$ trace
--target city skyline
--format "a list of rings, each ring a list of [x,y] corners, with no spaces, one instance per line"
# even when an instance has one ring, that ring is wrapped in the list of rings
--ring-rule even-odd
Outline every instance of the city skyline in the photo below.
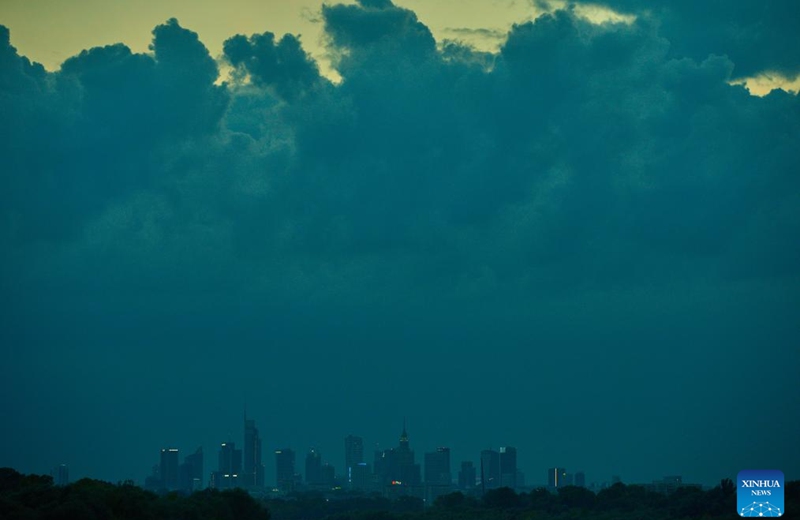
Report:
[[[0,4],[0,415],[0,465],[44,475],[67,463],[70,481],[86,476],[112,481],[176,478],[172,449],[179,448],[178,481],[193,482],[198,465],[184,459],[203,446],[202,486],[213,471],[269,482],[276,473],[276,450],[290,449],[301,474],[311,447],[320,453],[321,480],[345,471],[345,437],[361,437],[357,477],[362,480],[377,451],[404,481],[424,479],[425,454],[448,447],[453,481],[464,459],[489,472],[496,483],[513,482],[520,469],[532,484],[545,479],[547,467],[583,471],[585,480],[645,482],[671,475],[710,486],[747,468],[780,468],[791,481],[800,478],[799,356],[800,352],[800,98],[792,86],[800,76],[800,4],[794,0],[731,0],[725,4],[662,0],[561,1],[353,0],[297,3],[274,0],[154,0],[141,3],[6,0]],[[753,89],[754,78],[775,77],[774,89]],[[405,419],[412,444],[397,443]],[[217,451],[230,441],[221,467]]]
[[[650,484],[662,481],[662,472],[655,470],[650,480],[626,480],[614,473],[590,475],[591,479],[586,480],[586,472],[581,468],[550,467],[545,470],[543,466],[526,471],[517,465],[518,446],[501,446],[497,449],[486,448],[474,453],[472,458],[452,460],[449,446],[440,446],[421,452],[423,462],[416,463],[404,419],[398,445],[379,449],[379,444],[375,443],[375,464],[365,462],[371,475],[383,472],[390,478],[381,484],[380,479],[367,488],[354,484],[358,479],[349,479],[346,462],[352,446],[364,443],[361,437],[351,434],[344,437],[344,448],[340,454],[326,455],[313,445],[305,450],[288,445],[274,450],[274,465],[260,463],[261,477],[248,480],[243,461],[243,449],[236,449],[236,442],[230,440],[219,444],[219,454],[211,456],[220,462],[200,478],[201,488],[210,487],[225,489],[236,487],[260,492],[275,491],[285,493],[310,489],[331,490],[334,476],[337,485],[346,490],[352,489],[367,494],[374,491],[383,493],[382,488],[397,479],[413,486],[441,486],[464,491],[473,490],[482,492],[503,487],[514,489],[556,488],[568,485],[587,487],[596,491],[613,483],[623,481],[628,484]],[[202,474],[204,449],[200,446],[193,454],[186,455],[186,463],[180,464],[180,448],[162,448],[160,466],[154,466],[151,473],[160,477],[159,481],[148,482],[149,477],[136,484],[154,491],[165,490],[196,490],[198,485],[185,480],[179,485],[180,473],[185,465],[194,462]],[[255,437],[260,441],[255,420],[245,417],[243,434],[245,446]],[[395,466],[397,462],[383,462],[385,467],[379,468],[378,458],[397,457],[401,464],[416,465],[416,477]],[[323,467],[336,471],[327,479],[323,477]],[[51,472],[55,474],[68,465],[62,464]],[[700,484],[710,487],[719,482],[714,481]],[[344,461],[340,468],[335,462],[338,457]],[[471,476],[471,482],[464,482],[463,477]],[[680,485],[682,477],[672,477]],[[267,474],[267,466],[271,466],[272,472]],[[670,477],[663,477],[663,481],[669,481]]]

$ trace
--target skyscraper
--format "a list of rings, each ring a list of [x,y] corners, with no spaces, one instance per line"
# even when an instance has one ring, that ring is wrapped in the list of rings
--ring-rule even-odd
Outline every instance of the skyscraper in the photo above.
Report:
[[[375,470],[379,481],[390,498],[394,498],[403,495],[418,495],[421,499],[424,491],[421,485],[420,465],[415,463],[415,454],[410,448],[408,435],[404,424],[398,447],[376,453]]]
[[[476,469],[472,461],[463,461],[461,464],[461,469],[459,472],[459,489],[464,490],[470,490],[475,488],[476,480]]]
[[[202,485],[204,461],[203,451],[202,447],[198,447],[195,453],[188,455],[184,458],[184,462],[179,469],[179,488],[189,493],[202,489]]]
[[[219,454],[219,471],[232,475],[240,476],[242,472],[242,450],[236,448],[234,442],[221,443]]]
[[[306,483],[310,486],[319,486],[323,483],[322,462],[320,453],[313,447],[306,456],[305,465],[305,475]]]
[[[481,479],[483,490],[495,489],[500,487],[500,457],[498,452],[490,449],[481,451]]]
[[[438,447],[435,452],[425,453],[424,458],[425,465],[424,470],[425,480],[425,484],[430,485],[451,485],[450,456],[450,449],[446,447]]]
[[[245,414],[244,425],[244,453],[243,476],[242,482],[245,487],[251,487],[262,488],[264,485],[264,467],[262,463],[262,442],[254,420],[248,420]]]
[[[421,483],[420,466],[415,463],[415,458],[414,451],[410,449],[410,444],[404,421],[403,431],[401,435],[399,445],[395,452],[395,459],[398,479],[410,486],[417,486]]]
[[[499,456],[500,478],[500,487],[508,487],[515,490],[517,486],[517,451],[515,447],[501,447]]]
[[[439,447],[433,452],[425,453],[424,457],[425,465],[424,469],[425,481],[425,500],[429,503],[433,504],[438,497],[451,492],[452,488],[452,481],[450,469],[450,449],[446,447]]]
[[[177,448],[165,448],[161,450],[160,465],[160,477],[162,488],[170,491],[177,490],[179,486],[179,454]]]
[[[388,466],[388,481],[398,483],[407,486],[417,486],[421,483],[420,466],[415,463],[415,456],[414,451],[410,449],[410,445],[408,435],[404,424],[403,430],[400,437],[398,448],[387,450]]]
[[[295,476],[295,455],[294,451],[288,448],[275,450],[276,472],[276,485],[282,492],[289,492],[294,490]]]
[[[211,487],[218,489],[229,489],[237,487],[241,485],[242,463],[242,450],[235,448],[235,443],[231,442],[227,442],[220,445],[218,471],[212,473]]]
[[[324,463],[321,468],[321,482],[323,486],[329,489],[335,485],[335,467],[328,463]]]
[[[352,435],[348,435],[345,439],[345,473],[347,480],[347,482],[352,484],[352,473],[354,467],[364,462],[363,447],[363,439],[360,437]]]
[[[362,462],[351,468],[350,475],[351,480],[350,483],[351,489],[363,491],[370,491],[374,489],[371,469],[369,464]]]
[[[60,486],[65,486],[69,484],[69,467],[65,464],[60,464],[53,469],[51,473],[53,480],[55,485]]]

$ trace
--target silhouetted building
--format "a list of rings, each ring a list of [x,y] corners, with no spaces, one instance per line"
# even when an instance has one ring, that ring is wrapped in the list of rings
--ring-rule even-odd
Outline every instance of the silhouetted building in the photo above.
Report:
[[[236,448],[234,442],[221,443],[219,454],[219,471],[233,475],[239,478],[242,472],[242,450]]]
[[[547,477],[548,487],[552,488],[556,488],[565,486],[566,484],[565,480],[567,475],[565,468],[551,468],[547,470]]]
[[[306,483],[310,486],[319,486],[323,484],[322,465],[321,454],[313,447],[306,456],[305,465],[305,475]]]
[[[348,483],[352,483],[352,472],[354,467],[364,462],[363,445],[363,439],[360,437],[352,435],[348,435],[345,439],[345,473]]]
[[[410,448],[405,424],[400,438],[399,447],[386,450],[376,455],[375,469],[380,481],[384,486],[385,494],[390,498],[395,498],[404,495],[412,495],[422,498],[423,490],[421,483],[420,465],[415,463],[414,453]]]
[[[415,463],[415,457],[414,453],[410,448],[409,440],[404,423],[403,431],[400,438],[398,447],[394,452],[398,479],[410,486],[420,485],[421,481],[420,466]]]
[[[475,488],[476,480],[476,469],[472,461],[462,461],[458,479],[459,490],[471,490]]]
[[[387,462],[385,455],[386,450],[377,449],[374,451],[373,464],[374,473],[382,485],[384,482],[384,477],[387,471],[385,467]],[[376,449],[378,446],[376,443]]]
[[[425,499],[428,504],[433,504],[438,497],[452,492],[452,479],[450,469],[450,449],[446,447],[439,447],[433,452],[425,453]]]
[[[145,478],[144,488],[149,491],[154,492],[160,492],[163,488],[161,480],[161,473],[160,466],[161,465],[157,464],[152,467],[151,475]]]
[[[328,463],[324,463],[321,468],[321,484],[324,488],[329,489],[333,488],[335,486],[336,482],[335,467]]]
[[[212,473],[212,479],[209,486],[218,489],[230,489],[242,486],[242,450],[236,448],[233,442],[221,443],[219,454],[218,471]]]
[[[575,473],[574,478],[574,485],[580,487],[584,487],[586,486],[585,479],[585,473],[582,471],[580,471]]]
[[[350,487],[354,490],[359,490],[363,492],[369,492],[375,490],[372,472],[370,467],[367,463],[361,462],[352,467],[350,471]]]
[[[435,452],[425,453],[424,459],[425,463],[424,472],[425,470],[425,483],[436,485],[450,485],[452,482],[450,468],[450,449],[446,447],[438,447]]]
[[[194,454],[187,455],[184,459],[184,463],[180,465],[179,472],[179,489],[189,493],[202,489],[204,458],[202,447],[198,447]]]
[[[276,487],[283,492],[290,492],[294,490],[296,482],[295,475],[295,455],[294,451],[288,448],[275,450],[276,472]]]
[[[58,486],[65,486],[69,484],[69,467],[65,464],[61,464],[52,469],[51,475],[53,479],[53,483]]]
[[[680,488],[693,488],[702,489],[701,484],[692,484],[682,483],[682,476],[671,475],[673,476],[666,476],[659,480],[653,481],[653,483],[644,485],[646,489],[666,495],[670,495]]]
[[[179,452],[177,448],[166,448],[161,450],[160,465],[160,477],[162,488],[171,491],[179,489]]]
[[[242,477],[242,482],[245,487],[252,488],[263,488],[264,484],[264,466],[262,462],[262,442],[254,420],[248,420],[245,415],[244,426],[244,457]]]
[[[501,447],[499,455],[500,487],[508,487],[512,489],[517,489],[517,450],[513,447]]]
[[[481,451],[481,480],[483,491],[501,487],[500,460],[500,454],[496,451],[490,449]]]
[[[398,447],[384,451],[384,459],[383,468],[386,482],[396,485],[413,486],[417,486],[421,484],[420,466],[415,463],[415,456],[413,450],[410,449],[409,440],[404,426],[400,439]]]

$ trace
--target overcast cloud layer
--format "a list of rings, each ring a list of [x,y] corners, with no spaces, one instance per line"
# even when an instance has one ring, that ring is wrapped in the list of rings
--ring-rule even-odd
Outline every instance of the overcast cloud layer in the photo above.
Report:
[[[52,73],[16,54],[10,33],[0,26],[0,354],[1,464],[39,473],[68,461],[75,476],[142,479],[164,445],[205,446],[207,471],[214,469],[216,442],[240,439],[243,402],[259,423],[267,451],[289,445],[302,454],[314,444],[332,464],[342,467],[342,437],[361,433],[368,444],[394,445],[405,415],[417,457],[443,443],[454,448],[454,466],[489,446],[516,445],[529,483],[541,483],[547,466],[586,471],[588,480],[646,481],[669,473],[709,484],[745,468],[774,467],[800,479],[800,390],[796,371],[800,364],[800,99],[780,90],[759,98],[728,81],[765,70],[798,72],[800,47],[786,40],[798,27],[796,2],[769,2],[700,12],[693,1],[641,10],[638,2],[612,1],[608,5],[636,16],[635,23],[593,25],[567,8],[513,27],[497,55],[482,54],[456,42],[436,42],[422,19],[386,0],[360,0],[358,5],[325,5],[321,12],[340,85],[323,78],[295,35],[232,35],[220,59],[235,70],[227,84],[218,82],[219,66],[195,34],[172,19],[154,29],[151,54],[135,54],[121,44],[86,50]]]

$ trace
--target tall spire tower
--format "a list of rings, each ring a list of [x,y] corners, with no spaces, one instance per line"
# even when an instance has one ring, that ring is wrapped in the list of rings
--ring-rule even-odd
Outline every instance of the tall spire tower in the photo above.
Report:
[[[403,448],[408,449],[409,445],[409,441],[408,436],[406,429],[406,420],[404,416],[403,423],[403,429],[400,438],[400,447]]]
[[[247,418],[245,406],[244,417],[244,469],[243,482],[246,488],[262,488],[264,485],[264,467],[262,463],[262,442],[258,430],[255,425],[255,420]]]

